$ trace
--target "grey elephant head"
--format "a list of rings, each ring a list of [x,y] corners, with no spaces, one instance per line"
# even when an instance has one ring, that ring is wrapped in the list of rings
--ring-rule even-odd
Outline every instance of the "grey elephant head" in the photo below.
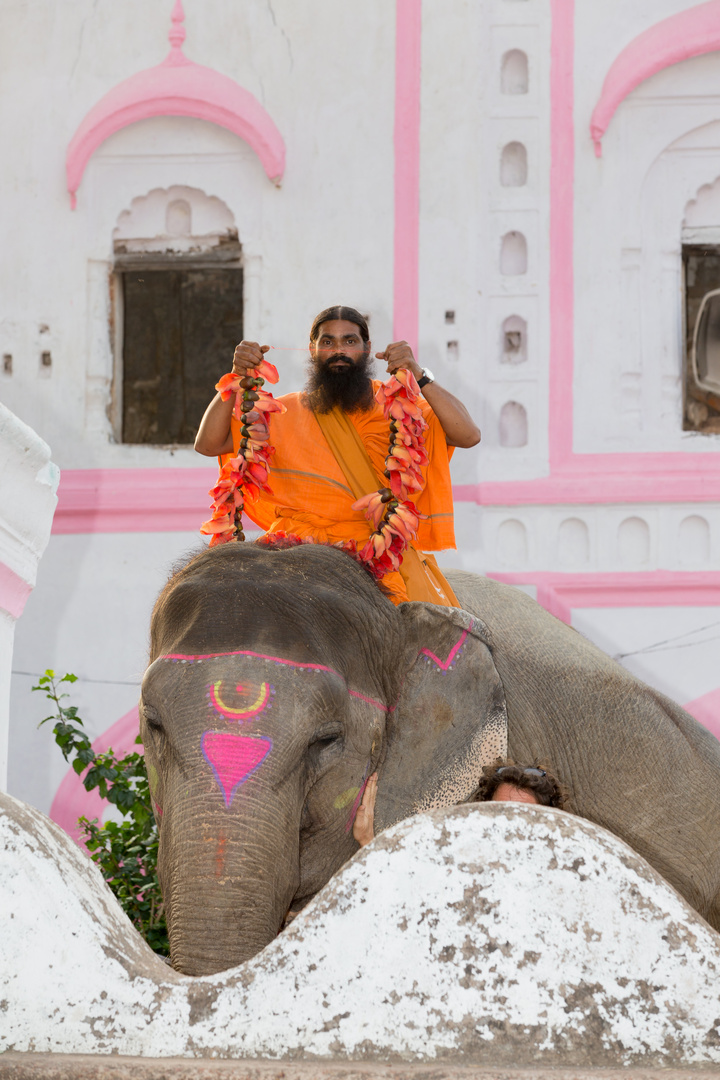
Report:
[[[151,661],[142,685],[141,728],[160,836],[159,870],[166,906],[173,967],[189,974],[208,974],[242,963],[276,936],[290,907],[301,907],[357,849],[351,829],[367,777],[377,769],[380,781],[376,819],[381,828],[428,806],[452,805],[473,796],[482,766],[506,751],[506,721],[503,689],[493,662],[486,627],[465,611],[415,602],[395,608],[358,564],[336,549],[310,544],[278,551],[263,546],[232,544],[203,551],[173,576],[155,604],[151,634]]]

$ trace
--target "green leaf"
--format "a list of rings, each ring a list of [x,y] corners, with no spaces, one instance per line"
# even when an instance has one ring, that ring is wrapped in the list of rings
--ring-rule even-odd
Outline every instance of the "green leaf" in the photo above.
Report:
[[[84,773],[83,784],[88,791],[96,788],[102,798],[117,806],[123,816],[122,822],[79,819],[87,850],[129,918],[155,951],[166,956],[169,951],[162,896],[157,876],[158,832],[152,808],[143,754],[134,752],[117,759],[111,747],[103,754],[95,754],[76,705],[63,706],[57,687],[61,682],[74,683],[78,679],[69,673],[56,680],[54,671],[48,668],[34,689],[43,690],[56,712],[40,723],[52,722],[55,742],[76,773]]]

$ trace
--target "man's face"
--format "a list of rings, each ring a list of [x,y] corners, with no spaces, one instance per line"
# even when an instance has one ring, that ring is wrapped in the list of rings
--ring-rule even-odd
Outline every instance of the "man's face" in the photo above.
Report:
[[[366,410],[372,407],[373,399],[371,376],[371,342],[364,343],[357,324],[344,320],[328,320],[320,325],[316,341],[310,343],[310,373],[306,389],[315,412],[327,412],[334,407],[350,412],[357,409]]]
[[[309,344],[312,360],[320,367],[330,371],[338,371],[348,370],[351,365],[361,362],[369,355],[371,343],[364,343],[357,325],[346,320],[330,320],[320,325],[316,341]]]

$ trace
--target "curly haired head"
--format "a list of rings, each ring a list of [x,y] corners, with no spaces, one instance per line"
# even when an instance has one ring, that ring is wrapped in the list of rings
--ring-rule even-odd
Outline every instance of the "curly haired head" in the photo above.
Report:
[[[497,760],[494,765],[484,767],[477,792],[473,801],[492,801],[497,790],[504,783],[532,794],[538,804],[563,809],[567,800],[567,794],[561,783],[548,768],[538,765],[525,766],[509,761]]]

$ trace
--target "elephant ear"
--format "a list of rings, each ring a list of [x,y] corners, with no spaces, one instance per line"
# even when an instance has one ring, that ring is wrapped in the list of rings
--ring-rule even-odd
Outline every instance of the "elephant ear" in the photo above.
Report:
[[[482,767],[507,754],[507,719],[504,690],[492,658],[490,632],[483,622],[464,610],[417,602],[403,603],[398,609],[406,625],[406,670],[398,702],[388,717],[384,754],[380,769],[375,815],[377,831],[422,810],[455,805],[467,800],[477,789]]]

